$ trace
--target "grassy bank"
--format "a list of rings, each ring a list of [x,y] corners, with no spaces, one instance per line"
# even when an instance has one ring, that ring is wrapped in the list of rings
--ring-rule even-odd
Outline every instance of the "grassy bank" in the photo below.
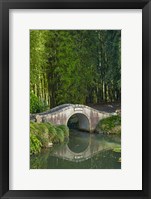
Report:
[[[60,125],[56,126],[50,123],[42,123],[30,122],[30,154],[36,154],[40,152],[42,148],[46,148],[51,146],[56,143],[60,143],[64,142],[67,137],[69,137],[69,131],[68,127],[64,125]]]
[[[121,134],[121,116],[119,115],[115,115],[107,118],[105,118],[101,120],[100,121],[97,126],[96,131],[100,133],[101,131],[101,133],[114,134]]]

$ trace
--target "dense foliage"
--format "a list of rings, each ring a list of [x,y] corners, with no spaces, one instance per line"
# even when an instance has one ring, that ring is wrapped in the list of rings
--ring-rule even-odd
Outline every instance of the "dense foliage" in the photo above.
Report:
[[[121,134],[121,116],[119,115],[115,115],[107,118],[105,118],[101,120],[100,121],[98,124],[97,129],[96,127],[97,131],[99,131],[103,133],[114,134]]]
[[[30,133],[30,154],[36,154],[40,152],[42,147],[42,144],[36,135],[32,133]]]
[[[48,107],[47,103],[45,102],[47,101],[41,100],[35,95],[35,94],[31,92],[30,95],[30,113],[37,113],[45,111]]]
[[[40,152],[41,150],[41,148],[46,148],[55,143],[61,143],[65,141],[65,139],[69,137],[69,130],[67,126],[61,125],[56,126],[50,123],[42,123],[30,122],[30,154],[35,154]]]
[[[31,98],[31,113],[41,111],[41,105],[37,105],[37,99],[33,97],[36,96],[40,102],[46,102],[49,107],[51,108],[64,103],[77,103],[86,104],[90,103],[111,102],[120,101],[121,91],[121,30],[31,30],[30,33],[30,92],[33,94]],[[33,102],[35,99],[35,105]]]

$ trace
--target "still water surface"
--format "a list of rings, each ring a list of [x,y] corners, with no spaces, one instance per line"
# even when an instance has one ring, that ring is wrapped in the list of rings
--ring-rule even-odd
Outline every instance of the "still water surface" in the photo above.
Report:
[[[51,148],[43,150],[40,154],[31,156],[30,163],[30,168],[33,169],[120,169],[122,164],[118,161],[121,156],[121,154],[113,151],[114,148],[122,146],[121,145],[121,140],[119,136],[114,135],[110,135],[92,134],[86,132],[82,132],[77,130],[70,130],[70,134],[69,139],[65,143],[54,146]]]

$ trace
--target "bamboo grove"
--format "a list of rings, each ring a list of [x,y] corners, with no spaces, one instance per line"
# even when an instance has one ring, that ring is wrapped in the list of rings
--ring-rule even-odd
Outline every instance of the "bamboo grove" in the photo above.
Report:
[[[30,33],[30,102],[33,107],[37,101],[32,99],[37,99],[43,104],[52,108],[58,105],[66,103],[91,104],[106,102],[113,102],[120,101],[121,95],[121,30],[31,30]],[[42,110],[32,110],[30,112],[37,112]]]

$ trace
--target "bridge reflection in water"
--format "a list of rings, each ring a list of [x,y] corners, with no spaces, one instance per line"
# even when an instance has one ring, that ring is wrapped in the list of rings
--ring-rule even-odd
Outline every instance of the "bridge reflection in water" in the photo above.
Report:
[[[98,153],[105,150],[113,149],[116,147],[120,147],[120,143],[115,143],[115,140],[113,143],[108,136],[108,140],[106,140],[107,136],[106,138],[101,136],[99,137],[102,139],[95,139],[96,137],[94,134],[82,133],[77,130],[71,130],[70,134],[69,143],[64,146],[64,150],[61,149],[53,152],[52,155],[71,161],[76,162],[78,162],[86,160],[92,157]],[[99,136],[97,137],[98,138]]]
[[[48,149],[44,151],[40,154],[31,157],[31,169],[37,168],[42,169],[60,169],[58,168],[67,169],[72,169],[76,168],[80,169],[93,168],[100,169],[98,168],[113,169],[120,169],[121,167],[120,163],[118,161],[120,154],[113,152],[113,148],[120,147],[121,144],[120,137],[115,136],[106,136],[98,134],[92,134],[75,130],[71,130],[70,133],[69,141],[61,145],[58,145],[50,149]],[[92,162],[93,160],[93,164],[92,166]]]

